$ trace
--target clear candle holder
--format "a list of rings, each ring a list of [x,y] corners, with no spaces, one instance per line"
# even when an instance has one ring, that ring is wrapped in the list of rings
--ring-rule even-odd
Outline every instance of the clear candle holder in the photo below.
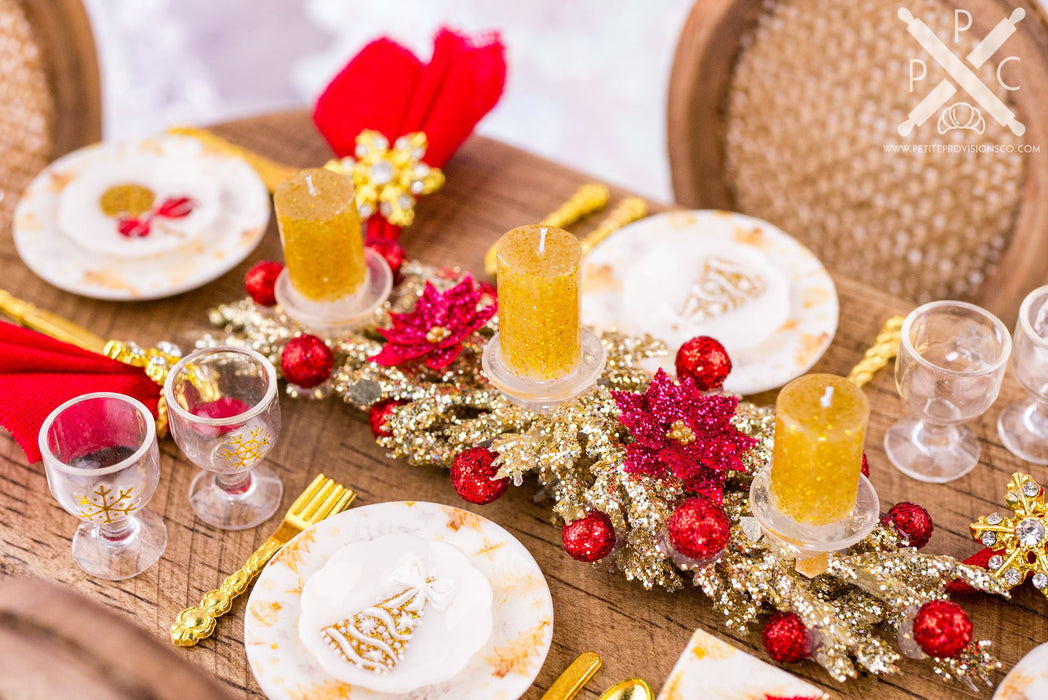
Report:
[[[39,444],[50,490],[63,508],[83,521],[72,539],[73,560],[88,574],[105,580],[121,580],[135,576],[154,564],[164,552],[167,539],[166,527],[160,517],[145,509],[159,482],[159,454],[153,416],[143,404],[129,396],[106,392],[82,395],[59,406],[46,418],[39,435]]]
[[[314,333],[323,337],[335,337],[369,322],[391,292],[393,276],[388,264],[380,254],[365,248],[353,182],[348,176],[323,168],[311,168],[292,173],[276,187],[273,198],[286,265],[277,280],[274,290],[275,298],[284,312]]]
[[[165,382],[164,393],[167,403],[171,434],[184,454],[202,470],[192,482],[189,493],[190,504],[195,514],[205,522],[221,529],[236,530],[254,527],[272,516],[280,505],[283,484],[273,470],[261,463],[275,443],[280,431],[281,423],[275,367],[263,356],[252,350],[228,346],[200,349],[173,366]]]
[[[482,366],[485,376],[512,401],[528,410],[542,412],[579,396],[595,384],[605,365],[606,353],[600,338],[580,325],[581,246],[577,238],[563,229],[539,224],[519,227],[504,234],[496,245],[499,315],[499,331],[484,348]]]
[[[873,530],[879,520],[879,499],[873,486],[865,476],[860,475],[854,505],[849,513],[837,522],[824,525],[815,525],[799,522],[779,510],[772,495],[770,470],[762,470],[752,480],[750,492],[750,507],[763,532],[777,542],[793,559],[802,560],[826,553],[842,551],[862,540]]]
[[[860,388],[845,378],[828,374],[810,374],[795,379],[780,391],[776,403],[776,421],[771,466],[755,475],[750,491],[750,509],[762,529],[787,554],[800,562],[830,552],[843,550],[865,537],[876,525],[879,515],[879,499],[871,484],[861,473],[862,455],[869,413],[868,399]]]
[[[578,397],[594,386],[605,366],[606,352],[603,344],[595,333],[585,328],[581,330],[581,351],[579,361],[574,369],[564,376],[548,380],[535,379],[517,374],[506,364],[502,356],[499,332],[485,346],[482,358],[483,371],[488,380],[514,402],[527,410],[538,412],[545,412],[560,404]]]
[[[366,273],[363,283],[356,293],[331,301],[313,301],[300,294],[295,288],[286,267],[279,276],[274,287],[274,295],[281,309],[291,318],[316,335],[326,338],[335,338],[372,321],[376,312],[390,296],[393,283],[393,274],[388,264],[381,255],[370,249],[366,249],[364,255]]]
[[[1024,460],[1037,464],[1048,464],[1048,286],[1043,286],[1029,293],[1022,303],[1013,337],[1012,368],[1017,381],[1028,395],[1025,399],[1010,403],[1003,408],[998,418],[998,432],[1005,447]]]

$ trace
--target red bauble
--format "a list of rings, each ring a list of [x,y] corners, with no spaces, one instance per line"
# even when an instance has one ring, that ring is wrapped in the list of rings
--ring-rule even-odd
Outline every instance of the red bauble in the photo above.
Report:
[[[378,238],[369,238],[366,242],[366,246],[374,251],[383,257],[389,266],[395,278],[398,277],[401,267],[406,258],[406,256],[401,246],[395,242],[390,240]]]
[[[565,549],[576,560],[587,562],[594,562],[602,559],[612,552],[616,543],[616,533],[611,519],[604,513],[600,511],[592,511],[584,517],[573,522],[565,524],[562,529],[562,538]]]
[[[712,391],[721,387],[732,368],[732,363],[723,345],[715,339],[707,336],[698,336],[681,345],[676,355],[675,365],[678,381],[687,378],[692,379],[700,390]]]
[[[375,403],[371,407],[369,413],[369,425],[372,433],[375,438],[388,437],[391,433],[387,426],[387,421],[390,414],[397,406],[404,405],[407,401],[390,399],[386,399]]]
[[[885,524],[892,524],[901,536],[907,540],[909,546],[919,549],[927,544],[934,530],[933,522],[927,510],[922,506],[907,502],[895,504],[882,519]]]
[[[333,354],[330,348],[318,337],[306,334],[295,337],[284,348],[281,358],[281,370],[287,381],[300,387],[311,388],[324,382],[331,374],[333,366]]]
[[[474,447],[456,454],[451,470],[451,481],[456,492],[465,500],[471,503],[482,505],[495,501],[505,493],[509,484],[510,478],[492,479],[499,469],[492,464],[497,455],[484,447]]]
[[[864,451],[862,455],[861,468],[861,474],[867,478],[870,478],[870,474],[867,456]]]
[[[245,277],[245,289],[248,294],[257,304],[265,306],[273,306],[277,303],[275,298],[274,289],[277,279],[284,267],[281,263],[272,261],[261,261],[250,268]]]
[[[731,523],[723,508],[717,503],[702,497],[694,497],[686,500],[678,506],[669,519],[667,526],[670,545],[679,553],[691,559],[703,561],[714,557],[724,550],[729,540]]]
[[[809,657],[812,650],[811,639],[807,628],[801,620],[799,616],[791,612],[780,612],[773,613],[763,628],[762,637],[764,648],[772,659],[781,663],[792,663],[801,661]]]
[[[950,601],[932,601],[923,605],[916,614],[913,623],[913,638],[925,653],[933,657],[948,658],[956,656],[965,648],[972,638],[972,624],[968,616],[960,606]]]

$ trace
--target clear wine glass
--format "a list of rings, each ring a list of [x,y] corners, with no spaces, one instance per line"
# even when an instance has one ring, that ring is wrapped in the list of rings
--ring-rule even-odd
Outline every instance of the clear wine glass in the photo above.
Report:
[[[282,483],[274,471],[261,463],[279,436],[281,422],[275,368],[264,356],[250,349],[220,346],[196,351],[178,362],[169,373],[164,388],[172,436],[186,457],[202,469],[190,486],[189,499],[194,512],[201,520],[219,528],[233,530],[254,527],[272,516],[279,506],[282,495]]]
[[[901,330],[902,337],[895,369],[898,390],[914,415],[892,424],[885,436],[885,449],[890,460],[901,472],[921,481],[943,483],[956,479],[970,471],[978,462],[980,447],[972,431],[961,424],[984,413],[998,396],[1011,346],[1010,334],[1000,320],[982,308],[959,301],[939,301],[920,306],[907,316]]]
[[[143,404],[131,397],[115,393],[102,392],[83,395],[58,406],[46,419],[39,434],[39,444],[50,490],[65,510],[84,521],[77,529],[72,542],[73,560],[89,575],[108,580],[121,580],[137,575],[156,562],[164,551],[167,539],[166,526],[160,517],[144,509],[156,489],[159,478],[159,454],[153,416]]]
[[[1026,461],[1038,464],[1048,464],[1048,286],[1043,286],[1029,293],[1022,303],[1013,337],[1012,369],[1018,382],[1029,395],[1026,399],[1011,403],[1004,407],[998,418],[998,431],[1004,445],[1012,452]]]

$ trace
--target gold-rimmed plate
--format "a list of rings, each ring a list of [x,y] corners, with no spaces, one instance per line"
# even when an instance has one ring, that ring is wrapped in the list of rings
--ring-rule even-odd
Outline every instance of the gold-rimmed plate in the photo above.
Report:
[[[375,698],[425,698],[431,700],[472,697],[511,700],[519,697],[530,687],[543,664],[552,640],[553,612],[551,596],[542,573],[526,548],[502,527],[472,512],[439,504],[409,501],[378,504],[355,508],[329,518],[298,535],[271,560],[255,584],[245,611],[245,646],[252,671],[266,695],[273,700],[330,697]],[[405,533],[454,546],[467,556],[471,564],[489,579],[493,595],[493,630],[485,646],[471,658],[463,671],[449,681],[402,695],[381,694],[340,681],[327,674],[298,638],[302,587],[344,545],[376,539],[393,533]]]

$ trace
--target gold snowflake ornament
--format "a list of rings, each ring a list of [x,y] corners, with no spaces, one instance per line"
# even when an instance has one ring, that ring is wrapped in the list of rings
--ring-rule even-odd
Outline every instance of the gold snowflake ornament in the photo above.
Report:
[[[249,468],[262,459],[268,451],[270,442],[270,435],[261,427],[255,426],[249,432],[245,430],[237,433],[230,437],[218,454],[231,467],[237,469]]]
[[[1009,589],[1021,584],[1032,572],[1031,583],[1048,597],[1048,554],[1045,549],[1048,542],[1048,509],[1043,488],[1027,474],[1013,473],[1007,488],[1005,503],[1015,514],[1007,517],[996,511],[980,518],[970,526],[972,537],[994,551],[987,564],[989,572]]]
[[[83,508],[78,512],[78,517],[102,524],[108,524],[116,520],[121,520],[129,516],[135,511],[136,505],[133,501],[133,487],[118,490],[114,494],[114,489],[104,484],[100,484],[89,494],[84,494],[77,497],[77,503]]]
[[[355,156],[329,162],[325,167],[350,176],[356,189],[356,202],[361,219],[368,219],[377,211],[392,224],[403,227],[412,224],[417,197],[434,192],[444,184],[444,176],[441,171],[422,162],[428,145],[426,135],[421,132],[410,133],[396,139],[391,150],[385,136],[374,130],[363,130],[356,138]]]

